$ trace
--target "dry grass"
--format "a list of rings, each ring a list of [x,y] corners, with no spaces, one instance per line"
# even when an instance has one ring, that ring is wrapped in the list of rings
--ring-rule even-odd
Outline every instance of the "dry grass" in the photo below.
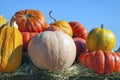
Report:
[[[36,68],[31,62],[32,61],[29,61],[28,57],[25,57],[27,61],[21,65],[21,67],[15,71],[11,73],[0,73],[0,80],[110,80],[108,79],[113,80],[119,80],[120,76],[120,73],[105,74],[99,75],[95,73],[94,72],[93,70],[88,68],[83,65],[82,65],[75,63],[69,68],[62,71],[57,72],[46,70]]]

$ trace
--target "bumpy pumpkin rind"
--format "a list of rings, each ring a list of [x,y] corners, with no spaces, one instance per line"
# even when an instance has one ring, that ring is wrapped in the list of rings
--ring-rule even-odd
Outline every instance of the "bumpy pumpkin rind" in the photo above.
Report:
[[[0,27],[4,24],[6,24],[7,20],[5,18],[0,15]]]
[[[86,41],[86,45],[89,51],[101,50],[106,51],[112,51],[116,43],[116,38],[113,32],[107,29],[103,28],[94,28],[94,29],[90,31],[87,37]]]
[[[82,63],[83,63],[88,67],[94,69],[95,72],[99,74],[105,74],[103,73],[109,74],[110,73],[119,72],[120,70],[120,53],[119,52],[115,52],[107,51],[97,50],[99,51],[96,51],[88,53],[82,53],[79,58],[79,62]]]
[[[27,10],[21,10],[16,12],[13,16],[11,20],[11,24],[13,24],[15,21],[18,26],[18,29],[22,32],[41,32],[45,30],[46,28],[47,27],[48,27],[46,20],[46,19],[43,13],[37,10],[29,9],[25,9]]]
[[[22,57],[22,43],[23,45],[22,38],[22,34],[15,28],[8,26],[4,26],[4,27],[0,29],[0,72],[11,72],[15,70],[21,65]]]

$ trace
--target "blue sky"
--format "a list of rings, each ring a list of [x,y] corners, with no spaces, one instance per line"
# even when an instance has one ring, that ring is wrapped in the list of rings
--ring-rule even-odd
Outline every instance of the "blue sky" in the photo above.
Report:
[[[115,35],[117,40],[116,45],[114,49],[115,50],[117,50],[120,45],[120,21],[120,0],[12,0],[14,1],[6,0],[1,0],[0,3],[1,3],[0,10],[0,14],[4,16],[8,21],[10,20],[13,14],[18,11],[24,9],[33,9],[40,10],[46,17],[47,22],[50,23],[54,21],[49,17],[49,11],[51,10],[53,11],[52,15],[58,20],[65,20],[69,22],[70,21],[77,21],[83,24],[88,30],[89,31],[94,28],[97,27],[98,27],[102,24],[104,24],[105,28],[110,29]]]

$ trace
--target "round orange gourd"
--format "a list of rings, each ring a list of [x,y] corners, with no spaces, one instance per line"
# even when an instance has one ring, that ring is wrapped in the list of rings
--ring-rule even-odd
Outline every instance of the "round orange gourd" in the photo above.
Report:
[[[116,38],[113,32],[109,30],[104,28],[102,24],[101,28],[95,28],[89,32],[89,33],[86,40],[86,44],[89,51],[101,50],[106,51],[112,51],[114,47],[116,42]]]
[[[23,45],[22,39],[22,35],[19,30],[13,27],[7,26],[3,26],[5,27],[1,27],[0,32],[0,72],[11,72],[15,70],[21,65],[22,57],[22,43]]]
[[[36,32],[32,33],[26,32],[22,32],[23,42],[23,51],[27,51],[29,41],[35,36],[40,33],[34,33]]]
[[[75,59],[76,55],[76,47],[74,42],[72,38],[68,35],[61,31],[47,31],[43,32],[39,34],[33,38],[31,40],[29,43],[28,48],[28,52],[31,59],[34,65],[38,67],[38,68],[42,68],[50,70],[56,70],[54,71],[62,70],[71,66],[73,63]]]
[[[15,13],[12,18],[11,20],[11,24],[13,24],[15,21],[18,26],[18,29],[22,32],[41,32],[45,30],[47,26],[46,18],[45,17],[43,13],[37,10],[29,9],[25,9],[27,10],[21,10]]]
[[[86,40],[87,34],[88,36],[88,31],[84,25],[79,22],[73,21],[69,22],[69,23],[72,28],[73,32],[73,37],[78,37],[82,38]]]
[[[50,11],[49,15],[53,20],[54,18],[54,22],[49,24],[50,26],[48,27],[53,27],[48,29],[48,30],[52,30],[51,29],[55,31],[56,30],[56,31],[60,29],[60,30],[64,32],[70,36],[73,37],[73,33],[72,29],[70,25],[66,20],[62,20],[56,21],[56,19],[51,16],[52,11]],[[57,27],[58,28],[56,28],[56,27]]]
[[[116,72],[120,72],[120,52],[115,52],[107,51],[97,50],[99,51],[95,51],[88,53],[82,53],[79,58],[79,62],[82,63],[83,63],[88,67],[94,69],[95,72],[99,74],[102,74],[107,73],[105,74]]]

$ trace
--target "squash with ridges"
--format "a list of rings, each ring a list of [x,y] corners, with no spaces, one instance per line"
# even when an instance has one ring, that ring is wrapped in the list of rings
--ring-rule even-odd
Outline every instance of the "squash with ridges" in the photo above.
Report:
[[[90,68],[94,69],[95,72],[99,74],[105,74],[103,73],[109,74],[115,72],[120,72],[120,52],[115,52],[107,51],[97,50],[99,51],[95,51],[86,53],[82,53],[79,57],[79,61],[80,63],[84,63],[88,68]]]
[[[43,32],[39,34],[33,38],[31,40],[28,45],[28,52],[31,59],[34,65],[38,67],[39,68],[44,68],[50,70],[56,70],[54,71],[62,70],[71,66],[73,63],[75,59],[76,55],[76,47],[74,42],[72,38],[68,35],[61,31],[46,31],[44,32]]]
[[[7,21],[1,14],[0,16],[0,27],[5,24],[7,23]]]
[[[23,45],[22,39],[22,35],[19,31],[19,30],[13,27],[7,26],[3,26],[2,28],[1,26],[0,33],[0,72],[11,72],[15,70],[21,65],[22,57],[22,43]]]

